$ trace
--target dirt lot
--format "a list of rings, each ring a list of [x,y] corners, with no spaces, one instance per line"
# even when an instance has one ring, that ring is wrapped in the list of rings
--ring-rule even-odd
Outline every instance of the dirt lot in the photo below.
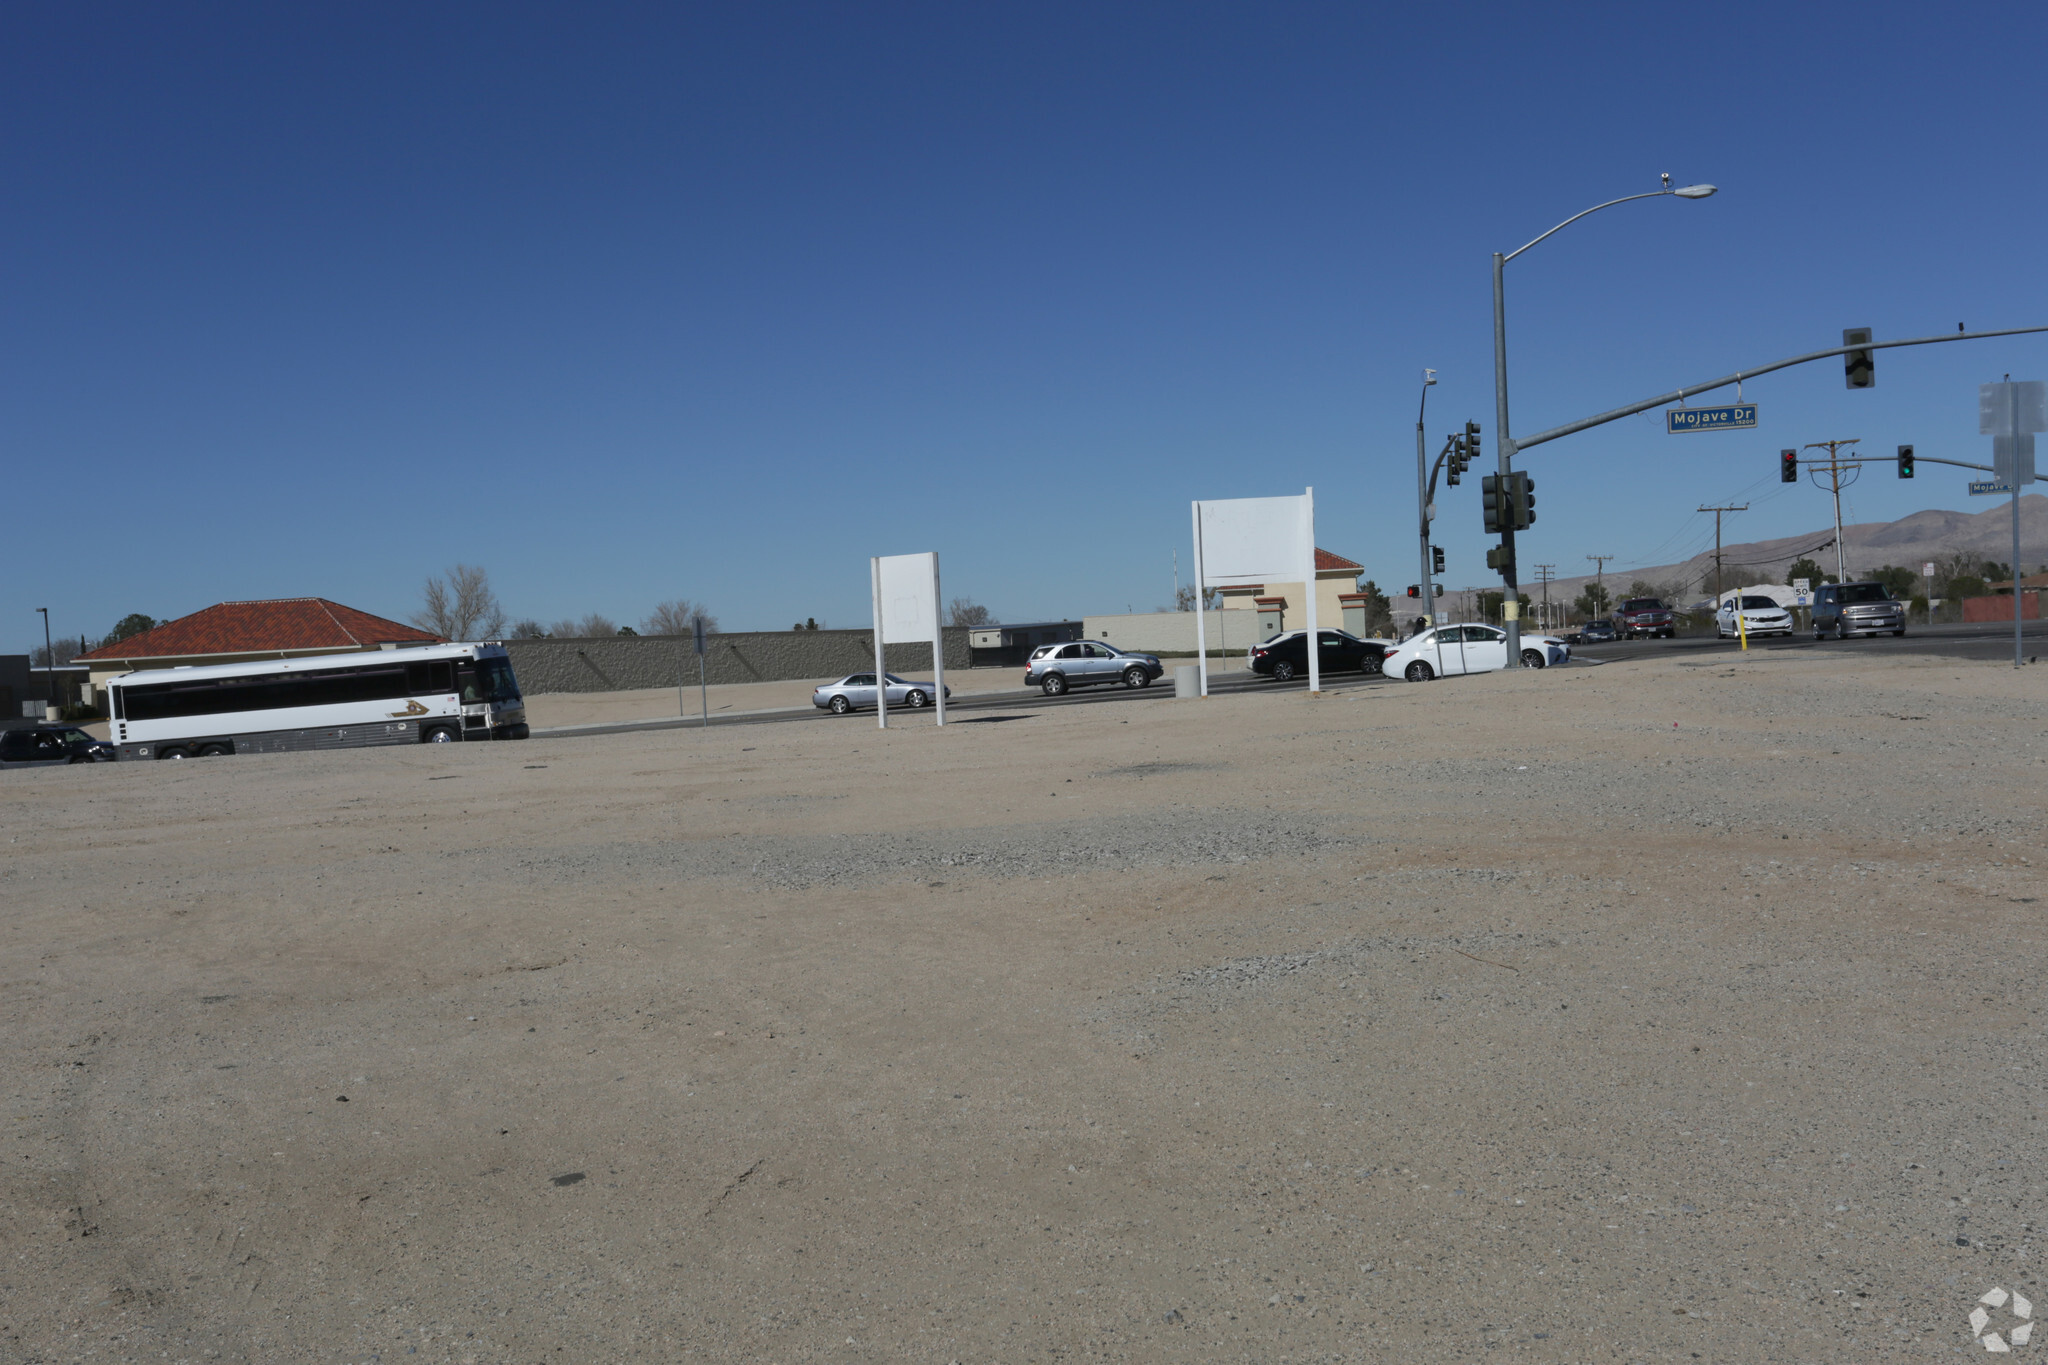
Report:
[[[0,984],[8,1129],[0,1213],[0,1360],[352,1362],[1251,1360],[1870,1361],[1974,1353],[1968,1310],[1994,1284],[2034,1299],[2042,1165],[2042,836],[2048,670],[1806,654],[1637,663],[1348,692],[1065,708],[879,733],[863,720],[6,774]]]

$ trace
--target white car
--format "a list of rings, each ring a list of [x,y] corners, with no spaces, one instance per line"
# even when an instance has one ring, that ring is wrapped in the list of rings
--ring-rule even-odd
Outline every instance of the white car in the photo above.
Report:
[[[1789,636],[1793,633],[1793,620],[1790,612],[1771,597],[1758,595],[1742,595],[1724,600],[1717,614],[1717,635],[1721,638],[1735,638],[1738,634],[1736,614],[1739,601],[1741,615],[1741,632],[1751,636],[1777,634]]]
[[[1388,652],[1382,666],[1385,675],[1418,682],[1444,676],[1502,670],[1509,666],[1505,632],[1488,625],[1444,625],[1415,635]],[[1571,652],[1566,642],[1557,636],[1524,634],[1521,638],[1521,665],[1538,669],[1568,662]]]

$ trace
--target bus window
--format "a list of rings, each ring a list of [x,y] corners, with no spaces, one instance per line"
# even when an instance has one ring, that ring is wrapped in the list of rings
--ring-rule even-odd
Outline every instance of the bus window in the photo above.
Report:
[[[446,659],[407,665],[407,679],[408,691],[414,696],[445,694],[454,691],[452,662]]]

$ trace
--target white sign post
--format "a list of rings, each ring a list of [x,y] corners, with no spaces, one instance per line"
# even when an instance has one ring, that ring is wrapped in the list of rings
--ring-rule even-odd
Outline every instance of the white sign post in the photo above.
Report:
[[[1298,496],[1202,501],[1192,503],[1198,654],[1202,697],[1208,696],[1208,664],[1203,606],[1208,587],[1256,585],[1271,581],[1303,581],[1306,598],[1306,639],[1310,693],[1320,692],[1319,644],[1316,596],[1313,488]]]
[[[2012,560],[2014,615],[2014,667],[2022,666],[2022,614],[2019,499],[2022,486],[2035,481],[2035,433],[2048,430],[2048,384],[2041,381],[2007,382],[1980,385],[1980,433],[1993,436],[1995,480],[2008,486],[2011,496]]]
[[[934,674],[933,687],[937,723],[942,726],[945,720],[945,688],[943,672],[943,642],[939,605],[940,591],[938,557],[935,552],[878,557],[871,559],[878,722],[881,728],[887,728],[887,678],[884,643],[931,642]]]

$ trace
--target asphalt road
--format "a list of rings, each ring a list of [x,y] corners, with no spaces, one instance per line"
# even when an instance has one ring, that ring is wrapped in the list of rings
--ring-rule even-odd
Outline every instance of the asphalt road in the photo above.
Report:
[[[1751,650],[1844,650],[1950,656],[1983,661],[2009,660],[2012,656],[2012,628],[2009,622],[2000,625],[1948,624],[1909,627],[1905,637],[1878,636],[1816,642],[1808,635],[1750,640]],[[1574,657],[1599,662],[1609,662],[1643,655],[1646,651],[1739,651],[1739,642],[1706,636],[1659,640],[1636,640],[1573,647]],[[2026,654],[2048,653],[2048,632],[2039,621],[2023,622],[2023,648]]]
[[[1983,661],[2010,659],[2012,645],[2011,626],[1957,625],[1912,627],[1903,638],[1884,636],[1814,642],[1808,635],[1751,640],[1750,650],[1842,650],[1881,654],[1941,655]],[[1041,710],[1057,707],[1155,704],[1173,699],[1171,670],[1180,660],[1168,660],[1168,675],[1148,688],[1134,690],[1114,685],[1081,689],[1056,698],[1032,691],[964,696],[948,702],[949,723],[996,723],[1027,718]],[[1656,654],[1734,652],[1742,648],[1737,641],[1702,637],[1683,637],[1670,640],[1637,640],[1573,647],[1574,665],[1597,665]],[[1248,673],[1239,660],[1211,669],[1211,695],[1306,690],[1305,677],[1285,685]],[[715,719],[713,727],[804,722],[873,724],[872,712],[858,712],[843,717],[808,709]],[[560,738],[698,727],[695,719],[579,728],[535,737]],[[1323,678],[1326,692],[1402,684],[1381,676],[1344,673]],[[2023,647],[2028,654],[2048,653],[2048,629],[2036,621],[2024,623]],[[899,713],[902,723],[930,724],[930,712]]]

